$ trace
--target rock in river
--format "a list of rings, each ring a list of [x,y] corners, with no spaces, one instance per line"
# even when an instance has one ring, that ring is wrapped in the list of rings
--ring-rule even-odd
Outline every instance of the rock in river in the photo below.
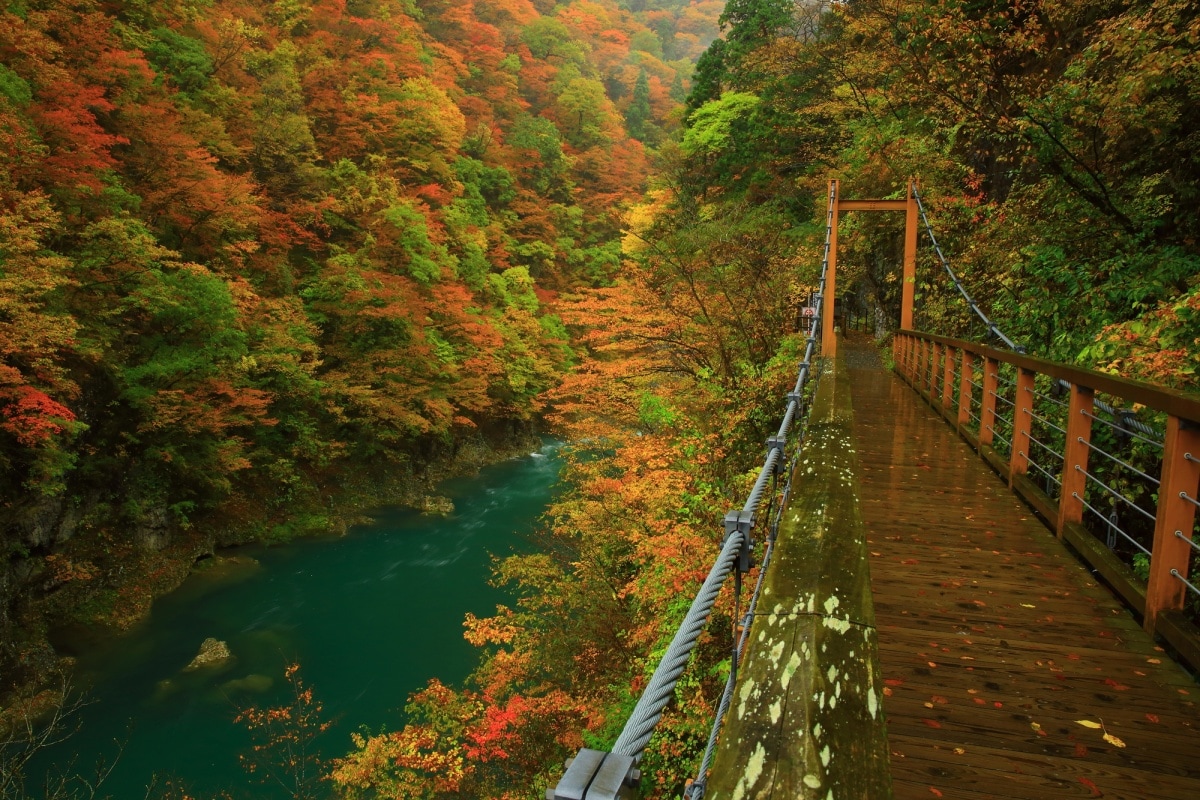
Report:
[[[189,671],[205,668],[221,666],[228,662],[233,657],[226,642],[210,637],[204,640],[197,655],[184,670]]]

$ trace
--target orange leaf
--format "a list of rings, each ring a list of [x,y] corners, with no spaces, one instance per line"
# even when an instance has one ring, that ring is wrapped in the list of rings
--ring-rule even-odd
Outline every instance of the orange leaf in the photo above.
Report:
[[[1079,782],[1091,791],[1093,797],[1103,797],[1103,793],[1095,783],[1087,778],[1083,777],[1079,777]]]

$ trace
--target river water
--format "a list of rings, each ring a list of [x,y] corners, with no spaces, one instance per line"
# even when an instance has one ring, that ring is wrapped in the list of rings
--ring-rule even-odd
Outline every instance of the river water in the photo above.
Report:
[[[293,661],[336,725],[320,739],[323,756],[341,755],[349,751],[352,731],[400,728],[407,696],[434,677],[458,684],[476,664],[477,653],[462,638],[464,614],[488,615],[507,598],[488,583],[492,556],[532,550],[529,537],[553,495],[558,473],[557,445],[547,443],[538,453],[486,468],[478,477],[447,481],[439,490],[453,500],[457,511],[446,517],[425,516],[406,509],[384,509],[343,537],[302,541],[271,548],[241,548],[235,554],[240,563],[193,576],[183,587],[155,604],[150,620],[132,634],[80,652],[77,683],[89,687],[79,733],[48,755],[50,768],[88,774],[99,760],[109,762],[121,751],[103,792],[119,800],[144,798],[153,776],[177,780],[202,799],[228,789],[237,797],[283,797],[245,774],[237,757],[250,746],[249,736],[232,722],[240,706],[282,704],[288,696],[282,670]],[[225,667],[183,672],[207,636],[227,641],[235,659]]]

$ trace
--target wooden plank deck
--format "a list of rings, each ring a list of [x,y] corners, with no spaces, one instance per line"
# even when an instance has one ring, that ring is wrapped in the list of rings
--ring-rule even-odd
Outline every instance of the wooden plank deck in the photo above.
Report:
[[[850,363],[863,518],[867,528],[894,789],[896,798],[1153,798],[1200,798],[1200,685],[1156,646],[1137,623],[934,411],[897,378],[873,362],[866,345],[849,340],[843,353]]]

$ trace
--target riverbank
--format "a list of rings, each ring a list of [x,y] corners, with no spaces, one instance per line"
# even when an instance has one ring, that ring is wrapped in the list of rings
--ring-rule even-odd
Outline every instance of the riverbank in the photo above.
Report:
[[[460,684],[476,666],[480,653],[463,637],[465,615],[492,615],[497,604],[513,602],[509,592],[490,583],[493,557],[535,551],[539,520],[558,488],[558,444],[548,441],[514,459],[484,468],[475,476],[446,480],[436,489],[455,503],[456,511],[442,516],[393,507],[371,509],[371,523],[354,526],[343,536],[301,538],[285,545],[249,545],[234,551],[238,561],[194,572],[179,589],[156,602],[150,618],[122,637],[101,641],[60,642],[79,658],[74,673],[89,702],[76,717],[81,729],[65,746],[45,751],[27,772],[36,781],[43,770],[64,771],[75,757],[79,772],[100,761],[117,764],[102,793],[114,797],[144,797],[152,776],[184,788],[192,797],[251,796],[259,800],[287,800],[245,772],[239,759],[254,743],[248,730],[234,721],[240,710],[287,706],[294,697],[284,670],[299,663],[303,682],[324,709],[323,720],[336,723],[316,745],[325,759],[340,756],[352,747],[351,734],[362,729],[401,729],[410,695],[435,678],[449,685]],[[207,639],[223,643],[229,654],[198,668],[188,669]]]
[[[483,467],[537,450],[541,441],[531,425],[505,425],[430,451],[426,463],[385,474],[345,475],[326,492],[324,508],[293,508],[294,519],[243,518],[240,525],[229,519],[212,519],[133,541],[97,524],[24,559],[12,559],[0,571],[0,599],[6,608],[11,632],[8,663],[0,667],[0,738],[33,715],[43,715],[61,701],[61,686],[75,664],[72,657],[62,653],[63,642],[119,637],[144,623],[155,600],[177,589],[195,570],[206,568],[217,554],[231,552],[248,544],[275,544],[301,537],[342,536],[354,525],[366,521],[366,511],[384,506],[405,507],[429,513],[448,513],[454,507],[436,488],[447,479],[477,474]]]

